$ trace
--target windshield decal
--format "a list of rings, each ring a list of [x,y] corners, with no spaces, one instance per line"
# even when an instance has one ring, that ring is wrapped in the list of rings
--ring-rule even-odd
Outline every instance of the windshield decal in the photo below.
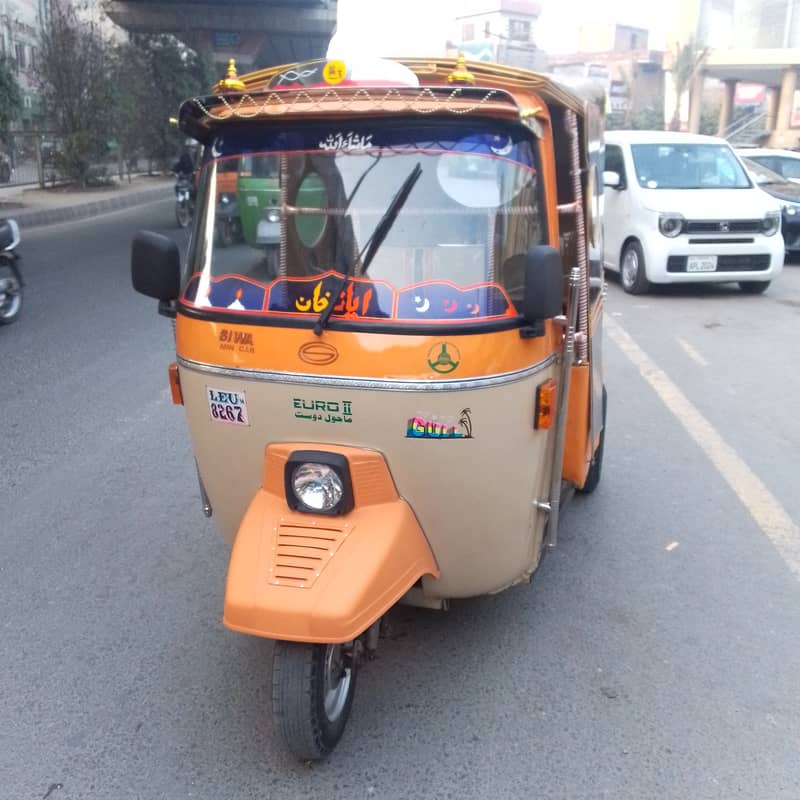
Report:
[[[466,322],[517,316],[517,311],[504,289],[496,283],[480,283],[461,288],[448,281],[427,281],[396,290],[384,281],[365,278],[353,278],[345,290],[341,291],[331,316],[340,318],[408,322]],[[208,282],[198,273],[189,280],[182,300],[196,307],[236,312],[302,316],[318,315],[330,304],[332,295],[341,279],[341,273],[329,271],[321,275],[308,278],[280,278],[265,286],[241,276],[226,275]]]
[[[287,278],[279,279],[270,286],[267,311],[275,313],[304,314],[319,315],[332,302],[331,298],[341,279],[341,274],[330,271],[320,276],[309,278]],[[350,319],[388,319],[393,315],[394,291],[389,285],[382,281],[353,278],[345,291],[341,291],[335,303],[332,315]]]
[[[341,133],[333,134],[328,134],[327,138],[319,142],[319,149],[327,151],[356,151],[369,149],[372,146],[373,134],[366,135],[366,134],[359,135],[351,131],[346,134]]]

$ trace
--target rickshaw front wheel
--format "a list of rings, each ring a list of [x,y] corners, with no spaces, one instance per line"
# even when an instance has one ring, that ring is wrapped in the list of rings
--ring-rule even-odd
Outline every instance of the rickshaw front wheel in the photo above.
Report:
[[[273,658],[273,718],[290,752],[300,760],[320,760],[332,751],[343,734],[352,705],[356,681],[355,643],[341,644],[316,644],[276,641]]]

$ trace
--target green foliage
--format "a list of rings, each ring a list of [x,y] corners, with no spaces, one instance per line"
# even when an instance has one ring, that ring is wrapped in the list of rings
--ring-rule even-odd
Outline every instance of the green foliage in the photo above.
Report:
[[[720,112],[720,105],[702,107],[699,129],[699,133],[703,134],[716,136],[718,132]]]
[[[208,94],[211,87],[211,71],[208,61],[183,45],[179,40],[169,35],[136,36],[132,43],[139,53],[144,71],[144,79],[148,89],[145,102],[146,116],[142,119],[140,128],[144,150],[147,157],[164,166],[168,165],[180,149],[184,135],[168,123],[169,117],[175,117],[182,102],[189,97]]]
[[[111,122],[113,90],[110,74],[109,47],[101,35],[91,26],[78,18],[71,4],[64,0],[53,0],[48,26],[41,35],[38,77],[41,95],[51,124],[60,141],[60,146],[56,154],[56,165],[70,178],[82,187],[86,186],[92,164],[107,156],[107,137]]]
[[[9,60],[3,55],[0,59],[0,136],[6,138],[13,122],[19,117],[22,109],[22,96]]]

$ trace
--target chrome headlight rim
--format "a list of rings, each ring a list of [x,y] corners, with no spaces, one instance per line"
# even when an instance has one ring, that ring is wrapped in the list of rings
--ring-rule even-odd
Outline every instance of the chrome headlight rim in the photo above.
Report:
[[[329,516],[341,516],[352,510],[354,503],[349,464],[345,456],[327,451],[307,450],[292,451],[286,463],[284,477],[286,504],[293,510],[313,514]],[[305,502],[296,490],[296,478],[301,470],[308,467],[322,468],[322,472],[329,470],[339,484],[338,500],[329,507],[317,508]]]
[[[676,238],[684,231],[685,223],[685,217],[679,213],[660,213],[658,221],[659,232],[667,238]]]
[[[274,224],[280,222],[280,211],[276,208],[271,207],[265,211],[264,218],[266,221]]]
[[[768,212],[762,221],[762,234],[769,237],[776,235],[780,231],[781,227],[782,213],[778,211],[771,212]]]

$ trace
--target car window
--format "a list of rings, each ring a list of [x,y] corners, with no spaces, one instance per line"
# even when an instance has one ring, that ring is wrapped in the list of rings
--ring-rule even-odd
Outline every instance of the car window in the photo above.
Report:
[[[786,178],[800,178],[800,158],[796,159],[792,158],[782,157],[780,158],[774,159],[779,162],[779,170]]]
[[[614,145],[606,145],[605,162],[605,170],[615,172],[620,175],[621,185],[625,185],[625,171],[623,155],[621,147]]]
[[[665,141],[660,143],[631,145],[631,149],[637,181],[644,189],[748,189],[751,184],[741,164],[727,144],[688,142],[671,142]]]

